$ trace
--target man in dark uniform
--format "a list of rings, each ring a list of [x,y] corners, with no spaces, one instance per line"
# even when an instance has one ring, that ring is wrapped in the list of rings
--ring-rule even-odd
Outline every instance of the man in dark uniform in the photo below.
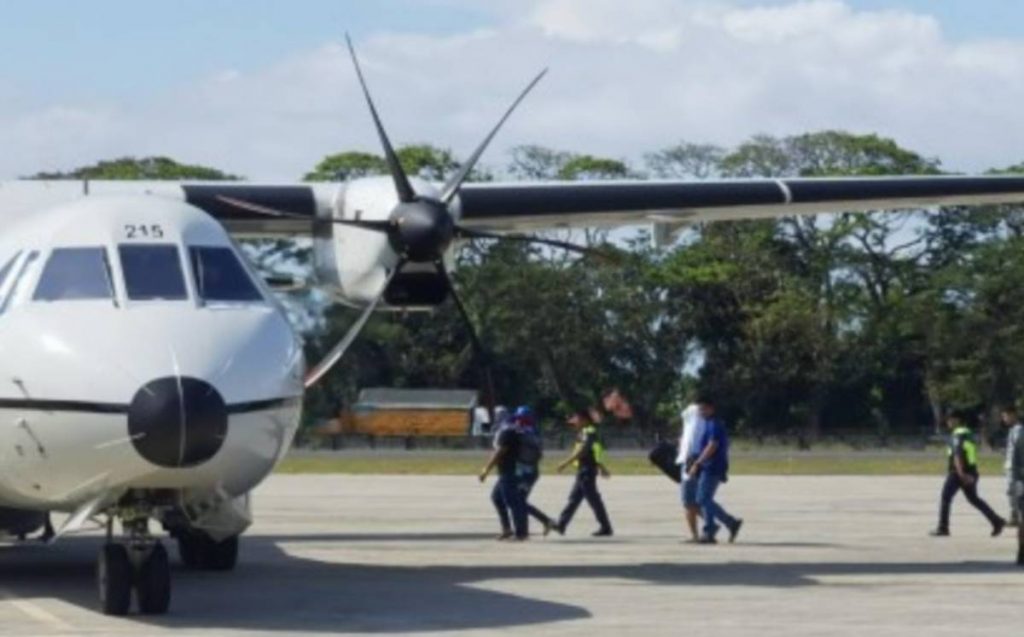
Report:
[[[513,422],[519,439],[518,444],[517,475],[519,488],[528,516],[537,520],[543,525],[543,532],[546,537],[557,524],[548,515],[530,503],[529,498],[540,477],[540,463],[543,456],[543,442],[535,421],[532,409],[527,406],[519,406],[513,416]]]
[[[502,531],[498,537],[499,541],[513,539],[520,541],[528,539],[527,512],[525,502],[517,474],[520,441],[520,437],[514,426],[506,426],[498,432],[495,442],[495,449],[486,465],[479,474],[479,482],[484,482],[491,471],[497,466],[498,472],[498,482],[492,493],[491,498],[497,512]]]
[[[567,503],[559,518],[556,530],[563,535],[582,501],[586,500],[592,510],[599,525],[599,529],[591,535],[595,537],[608,537],[613,535],[612,526],[597,486],[597,475],[607,478],[611,475],[604,464],[604,447],[599,437],[597,429],[588,410],[578,410],[568,420],[568,424],[578,431],[577,442],[573,454],[557,467],[560,473],[570,465],[575,465],[577,470],[576,478]]]
[[[952,500],[958,492],[962,490],[966,498],[977,510],[983,514],[992,526],[992,537],[998,536],[1006,525],[1006,520],[996,514],[977,492],[979,476],[977,461],[977,444],[973,432],[965,424],[966,420],[962,413],[953,413],[947,419],[947,426],[951,433],[948,445],[948,470],[941,494],[941,502],[938,528],[931,532],[932,536],[940,537],[950,535],[949,519]]]

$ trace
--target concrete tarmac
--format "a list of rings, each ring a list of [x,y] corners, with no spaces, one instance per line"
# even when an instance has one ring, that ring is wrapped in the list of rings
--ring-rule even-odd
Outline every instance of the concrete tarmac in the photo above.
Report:
[[[471,477],[336,476],[275,476],[255,493],[256,523],[244,540],[238,569],[231,573],[196,573],[175,567],[171,613],[163,617],[108,618],[97,613],[93,569],[100,536],[71,537],[51,547],[24,545],[0,548],[0,634],[181,635],[271,634],[276,635],[455,633],[466,635],[621,635],[792,636],[801,635],[1000,635],[1018,632],[1024,606],[1024,571],[1014,566],[1015,538],[989,538],[987,523],[961,499],[954,505],[953,538],[933,539],[925,536],[934,523],[941,478],[736,477],[721,490],[721,502],[747,521],[737,545],[685,546],[676,487],[662,477],[616,477],[601,484],[616,529],[614,539],[590,539],[595,523],[585,504],[566,537],[538,537],[525,544],[495,543],[496,522],[487,497],[490,488]],[[570,486],[569,478],[544,476],[536,490],[536,504],[556,514]],[[1001,479],[982,479],[981,492],[998,511],[1006,508]]]

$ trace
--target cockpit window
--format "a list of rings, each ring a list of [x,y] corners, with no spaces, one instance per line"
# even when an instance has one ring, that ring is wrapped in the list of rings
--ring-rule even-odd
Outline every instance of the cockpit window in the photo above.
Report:
[[[0,269],[0,290],[4,287],[8,277],[18,259],[21,254],[21,251],[17,251]]]
[[[175,245],[159,244],[127,244],[118,246],[126,291],[129,299],[135,301],[160,300],[186,300],[188,297],[178,249]]]
[[[264,299],[232,249],[225,247],[203,247],[195,246],[190,248],[190,256],[198,294],[203,301],[212,302],[258,302]]]
[[[113,299],[113,293],[105,248],[100,247],[55,248],[48,258],[33,296],[33,300],[40,301]]]

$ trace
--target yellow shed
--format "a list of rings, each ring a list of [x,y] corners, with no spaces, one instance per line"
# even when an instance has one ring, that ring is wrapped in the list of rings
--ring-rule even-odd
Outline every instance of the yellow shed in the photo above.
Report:
[[[446,389],[411,389],[369,388],[361,391],[357,402],[341,418],[341,433],[360,434],[382,437],[462,437],[470,434],[472,414],[477,404],[478,396],[476,390]]]

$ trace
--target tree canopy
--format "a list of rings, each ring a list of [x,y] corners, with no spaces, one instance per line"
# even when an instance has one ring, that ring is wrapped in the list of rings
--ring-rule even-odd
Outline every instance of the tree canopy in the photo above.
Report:
[[[653,250],[645,234],[573,233],[572,237],[619,253],[614,263],[519,244],[473,241],[459,248],[455,278],[491,354],[500,401],[510,404],[529,403],[548,419],[595,398],[603,386],[619,385],[637,405],[636,433],[649,433],[671,425],[681,403],[699,389],[716,395],[727,418],[749,437],[781,436],[809,446],[825,435],[927,435],[949,408],[968,408],[990,417],[995,406],[1019,401],[1024,385],[1024,207],[990,207],[842,214],[699,225],[686,230],[670,249]],[[621,160],[532,145],[513,148],[506,166],[473,176],[537,180],[568,179],[764,177],[939,174],[941,163],[879,136],[825,131],[784,137],[756,136],[731,149],[685,140],[647,154],[640,168]],[[458,313],[448,302],[429,314],[378,314],[326,382],[309,396],[308,419],[328,416],[367,385],[477,387],[479,371]],[[156,158],[103,162],[62,175],[95,178],[233,178],[219,171]],[[385,161],[377,155],[348,151],[327,156],[305,175],[309,180],[331,180],[386,173]],[[449,150],[425,144],[400,148],[399,157],[409,174],[440,182],[456,169],[460,160]],[[346,331],[357,312],[341,306],[328,306],[322,320],[304,321],[310,359],[316,359]],[[258,245],[251,254],[268,264],[308,260],[308,248],[283,241]],[[323,306],[306,296],[293,299],[307,312],[318,316]],[[1021,172],[1017,165],[992,172]]]

